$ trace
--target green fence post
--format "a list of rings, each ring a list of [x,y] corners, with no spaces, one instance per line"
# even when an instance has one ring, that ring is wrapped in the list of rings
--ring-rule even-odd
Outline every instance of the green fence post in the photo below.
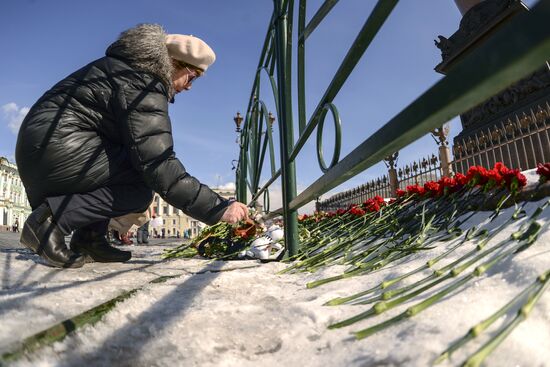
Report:
[[[282,6],[283,0],[274,0],[275,18],[275,55],[277,67],[278,97],[280,130],[280,146],[283,196],[283,216],[285,224],[285,241],[291,257],[298,252],[298,241],[297,211],[289,209],[289,204],[296,196],[296,183],[295,162],[289,160],[289,156],[294,144],[292,118],[291,93],[291,67],[288,43],[292,40],[287,38],[289,24],[288,13]],[[293,1],[289,1],[288,9],[293,6]]]

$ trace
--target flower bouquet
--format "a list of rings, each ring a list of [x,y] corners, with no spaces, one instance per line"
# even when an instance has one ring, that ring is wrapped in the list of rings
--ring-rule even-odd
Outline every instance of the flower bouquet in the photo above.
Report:
[[[180,257],[189,258],[198,255],[208,258],[215,259],[231,259],[238,258],[239,254],[248,249],[256,234],[262,231],[261,226],[249,218],[234,225],[223,222],[204,228],[190,243],[181,245],[164,251],[163,258],[175,258]]]

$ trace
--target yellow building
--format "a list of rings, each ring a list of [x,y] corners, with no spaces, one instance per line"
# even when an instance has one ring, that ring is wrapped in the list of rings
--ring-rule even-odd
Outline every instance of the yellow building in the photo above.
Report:
[[[23,185],[19,176],[16,164],[10,162],[4,157],[0,157],[0,230],[11,230],[17,222],[20,231],[31,210]]]
[[[181,210],[177,209],[163,200],[158,194],[156,194],[150,208],[152,213],[162,218],[163,225],[153,229],[150,225],[149,231],[151,236],[191,238],[195,237],[205,225],[205,224],[184,214]],[[213,190],[223,197],[229,199],[234,198],[235,194],[234,190],[221,189],[215,188]]]

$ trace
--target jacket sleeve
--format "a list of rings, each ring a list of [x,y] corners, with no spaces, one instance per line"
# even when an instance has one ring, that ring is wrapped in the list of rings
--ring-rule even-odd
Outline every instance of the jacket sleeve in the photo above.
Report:
[[[188,173],[173,151],[172,127],[168,114],[168,103],[166,95],[159,92],[159,88],[138,88],[131,86],[126,86],[121,89],[120,94],[122,108],[121,112],[123,141],[127,148],[133,167],[140,172],[146,184],[163,198],[167,202],[192,217],[208,224],[218,223],[230,202],[223,198]]]

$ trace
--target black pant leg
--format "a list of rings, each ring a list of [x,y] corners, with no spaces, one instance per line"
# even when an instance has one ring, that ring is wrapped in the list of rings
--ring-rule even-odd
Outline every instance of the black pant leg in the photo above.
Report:
[[[70,233],[74,230],[85,227],[92,226],[96,231],[100,228],[106,228],[109,219],[131,213],[137,213],[144,212],[149,206],[153,199],[153,191],[147,187],[141,182],[133,184],[124,184],[98,188],[90,192],[49,197],[46,200],[52,211],[54,220],[62,231],[66,234]]]

